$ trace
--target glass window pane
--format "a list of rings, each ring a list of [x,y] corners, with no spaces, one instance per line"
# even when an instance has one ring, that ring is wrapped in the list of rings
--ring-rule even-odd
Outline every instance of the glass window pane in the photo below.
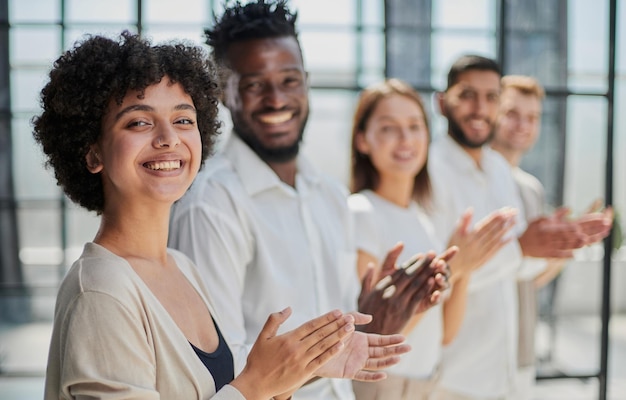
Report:
[[[20,259],[22,263],[30,265],[56,265],[62,261],[63,254],[61,248],[61,229],[60,210],[56,208],[22,208],[18,210],[19,239],[20,247]]]
[[[304,55],[305,67],[311,74],[311,81],[313,85],[318,84],[354,85],[356,80],[355,72],[356,64],[356,33],[334,32],[324,31],[326,32],[302,32],[300,36],[300,41]]]
[[[554,21],[565,20],[566,16],[561,15],[568,3],[561,0],[506,0],[506,21],[507,33],[512,34],[523,32],[546,33],[553,31],[558,31],[561,27]]]
[[[591,2],[584,0],[569,0],[568,5],[568,63],[569,73],[568,86],[574,90],[595,90],[606,91],[606,81],[608,66],[608,10],[606,1],[597,1]]]
[[[579,212],[587,208],[595,198],[603,198],[605,189],[606,137],[607,122],[606,99],[598,97],[578,96],[569,96],[567,104],[567,129],[564,196],[564,203],[571,207],[574,212]]]
[[[290,10],[298,12],[298,18],[297,23],[301,30],[307,25],[329,25],[352,26],[356,25],[356,9],[355,0],[317,0],[313,1],[307,0],[295,0],[291,2]]]
[[[9,0],[9,19],[11,23],[34,22],[42,22],[55,23],[61,21],[60,12],[61,8],[60,4],[60,0],[31,0],[27,1],[21,0]]]
[[[303,153],[311,159],[313,163],[326,173],[338,179],[347,185],[349,178],[351,126],[351,117],[355,109],[356,93],[348,90],[317,90],[313,89],[310,93],[311,111],[304,138]]]
[[[616,60],[616,67],[619,72],[622,76],[626,75],[626,51],[623,50],[624,46],[626,46],[626,6],[617,6],[617,27]]]
[[[383,27],[385,15],[384,14],[384,0],[361,0],[360,5],[362,12],[362,21],[365,26]]]
[[[81,207],[69,202],[66,216],[67,226],[67,245],[66,254],[68,265],[70,265],[79,257],[83,250],[84,244],[93,240],[98,229],[100,221],[100,217],[94,212],[90,212]]]
[[[204,25],[187,25],[178,27],[173,26],[163,27],[149,27],[143,31],[144,36],[151,39],[150,40],[155,44],[162,42],[177,41],[187,41],[198,45],[202,45],[208,49],[204,44],[205,40],[204,33]]]
[[[361,37],[363,45],[363,53],[362,68],[371,68],[384,70],[385,64],[385,48],[384,35],[382,32],[370,33],[364,32]]]
[[[39,145],[35,144],[32,134],[32,127],[30,123],[30,119],[20,118],[13,120],[12,133],[13,161],[13,172],[16,198],[19,200],[32,199],[57,199],[60,195],[60,190],[56,183],[52,170],[49,170],[44,167],[44,157]]]
[[[87,1],[81,0],[66,0],[66,22],[104,22],[133,23],[136,19],[136,0],[91,0]]]
[[[61,52],[61,27],[53,26],[51,27],[15,27],[11,29],[10,42],[10,53],[11,65],[16,66],[22,64],[44,64],[49,67],[55,59],[57,59]]]
[[[39,98],[40,92],[43,87],[48,81],[48,69],[15,69],[11,71],[11,104],[13,112],[32,112],[39,109]]]
[[[203,0],[179,0],[175,1],[167,0],[144,0],[144,23],[148,24],[157,23],[170,23],[183,22],[193,24],[205,24],[210,19],[210,7],[207,1]]]
[[[65,37],[64,50],[72,48],[76,42],[80,42],[86,40],[89,36],[96,35],[104,36],[116,40],[122,31],[127,30],[133,33],[137,33],[137,27],[132,25],[101,25],[89,24],[91,25],[71,26],[65,30]]]
[[[474,0],[470,1],[464,0],[440,0],[432,2],[432,20],[433,26],[437,28],[456,29],[482,29],[495,30],[496,19],[495,16],[496,11],[495,0]]]
[[[488,33],[471,35],[462,35],[453,33],[439,32],[435,32],[432,36],[432,65],[433,69],[431,75],[432,82],[435,88],[441,90],[445,89],[447,73],[452,63],[460,56],[466,54],[477,54],[493,58],[496,56],[496,41],[494,36]]]
[[[557,36],[541,35],[511,35],[507,42],[505,59],[507,60],[505,74],[520,74],[533,76],[540,80],[545,86],[556,88],[564,88],[566,81],[566,66],[565,55],[567,52],[562,46]]]

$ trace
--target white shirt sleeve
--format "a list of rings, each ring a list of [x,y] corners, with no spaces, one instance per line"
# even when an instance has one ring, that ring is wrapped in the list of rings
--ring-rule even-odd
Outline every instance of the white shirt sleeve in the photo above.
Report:
[[[215,304],[215,309],[219,316],[221,329],[232,351],[235,363],[235,376],[242,370],[253,343],[248,343],[243,313],[242,295],[247,267],[252,257],[253,247],[251,236],[246,232],[247,224],[241,222],[232,201],[226,192],[220,187],[212,185],[203,190],[203,195],[174,209],[172,215],[170,226],[169,246],[181,251],[191,258],[197,266]]]
[[[379,262],[382,262],[381,254],[384,254],[381,245],[384,241],[380,237],[381,227],[376,217],[373,206],[369,200],[363,194],[353,194],[348,198],[348,203],[353,219],[355,230],[355,242],[357,250],[363,251],[375,257],[379,258]]]

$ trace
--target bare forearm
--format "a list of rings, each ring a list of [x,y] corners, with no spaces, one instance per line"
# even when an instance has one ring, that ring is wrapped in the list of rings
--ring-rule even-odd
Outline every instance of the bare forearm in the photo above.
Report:
[[[561,259],[550,259],[545,270],[534,279],[534,285],[536,289],[538,289],[546,285],[559,275],[565,266],[567,260]]]

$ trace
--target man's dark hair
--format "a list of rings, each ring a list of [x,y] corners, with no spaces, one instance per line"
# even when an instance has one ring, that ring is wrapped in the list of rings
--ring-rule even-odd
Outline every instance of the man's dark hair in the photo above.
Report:
[[[229,7],[227,2],[221,18],[214,16],[215,24],[212,28],[208,28],[204,30],[206,42],[213,50],[213,59],[221,65],[225,64],[226,56],[229,46],[233,43],[253,39],[263,39],[290,36],[297,38],[297,32],[295,26],[297,18],[297,12],[291,12],[288,8],[285,0],[257,0],[243,5],[239,0]]]
[[[473,70],[488,71],[492,71],[496,73],[500,76],[502,76],[500,67],[496,61],[492,59],[477,55],[463,55],[453,63],[449,71],[447,79],[447,90],[457,83],[460,75],[465,72]]]

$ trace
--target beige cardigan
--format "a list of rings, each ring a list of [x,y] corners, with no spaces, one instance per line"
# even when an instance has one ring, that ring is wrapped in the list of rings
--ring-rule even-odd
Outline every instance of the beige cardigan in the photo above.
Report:
[[[84,399],[95,398],[118,399],[183,399],[246,400],[233,386],[226,385],[216,394],[213,379],[192,348],[186,338],[160,303],[126,261],[94,243],[87,243],[81,256],[70,269],[59,290],[55,311],[54,325],[49,352],[45,388],[45,399]],[[180,252],[169,250],[179,267],[203,298],[215,320],[220,323],[209,301],[209,297],[191,261]]]

